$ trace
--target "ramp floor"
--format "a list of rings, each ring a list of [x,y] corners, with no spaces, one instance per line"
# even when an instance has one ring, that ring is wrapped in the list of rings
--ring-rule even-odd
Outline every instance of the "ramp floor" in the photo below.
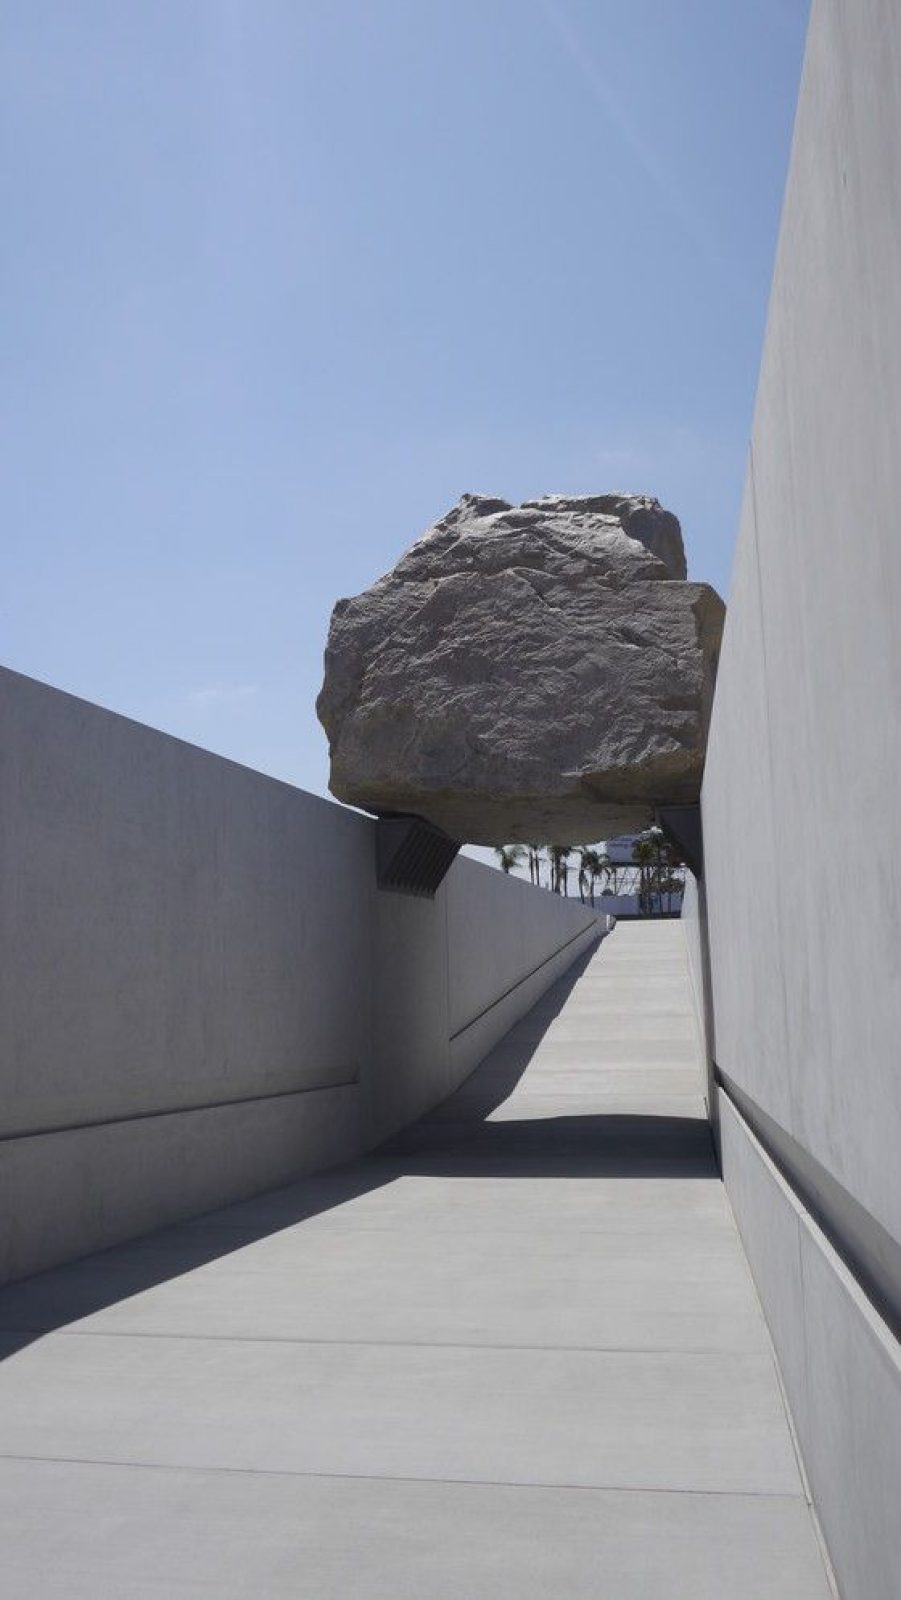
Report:
[[[828,1600],[829,1590],[757,1299],[714,1161],[701,1096],[681,926],[667,922],[621,926],[549,992],[450,1101],[379,1155],[8,1288],[0,1297],[0,1526],[4,1597],[77,1600],[215,1596],[219,1600]]]

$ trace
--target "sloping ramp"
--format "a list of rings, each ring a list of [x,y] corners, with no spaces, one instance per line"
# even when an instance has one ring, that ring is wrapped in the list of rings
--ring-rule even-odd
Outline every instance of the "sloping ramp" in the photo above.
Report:
[[[622,926],[543,998],[449,1103],[376,1157],[11,1287],[0,1294],[0,1507],[5,1593],[77,1600],[216,1595],[218,1600],[661,1600],[821,1600],[830,1594],[755,1293],[714,1162],[702,1103],[679,924]]]

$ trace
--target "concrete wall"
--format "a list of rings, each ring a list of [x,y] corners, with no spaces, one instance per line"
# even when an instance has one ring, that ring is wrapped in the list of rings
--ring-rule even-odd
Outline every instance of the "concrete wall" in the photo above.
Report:
[[[681,910],[681,920],[686,942],[688,972],[697,1031],[698,1059],[704,1075],[702,1087],[718,1150],[718,1096],[714,1070],[715,1048],[710,977],[706,911],[702,887],[690,872],[686,872],[686,883]]]
[[[581,907],[460,859],[433,903],[378,892],[375,885],[374,824],[368,819],[13,673],[0,670],[0,1275],[18,1276],[359,1153],[448,1094],[555,977],[598,935],[598,919]]]
[[[901,1365],[897,1335],[901,1325],[901,857],[892,807],[901,782],[901,10],[895,0],[815,0],[761,371],[746,491],[703,790],[705,881],[710,959],[710,1049],[718,1071],[724,1172],[773,1332],[815,1500],[845,1600],[896,1600],[901,1588]],[[692,938],[695,973],[701,973],[700,941]]]

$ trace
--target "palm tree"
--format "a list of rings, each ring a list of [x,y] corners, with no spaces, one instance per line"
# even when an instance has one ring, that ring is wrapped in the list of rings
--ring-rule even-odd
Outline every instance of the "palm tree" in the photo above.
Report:
[[[598,874],[603,880],[602,894],[611,894],[615,896],[618,891],[618,885],[617,868],[610,858],[605,849],[598,852]]]
[[[682,855],[676,846],[671,841],[665,841],[663,850],[664,860],[664,875],[666,882],[666,891],[668,895],[668,909],[672,912],[672,897],[674,893],[684,893],[685,871],[685,865]]]
[[[561,893],[568,896],[568,860],[572,847],[560,845],[549,845],[548,852],[551,864],[551,887],[554,892]]]
[[[525,856],[525,848],[519,844],[514,844],[495,847],[495,853],[502,871],[507,874],[522,862]]]
[[[651,836],[656,850],[656,884],[659,912],[662,916],[664,909],[664,880],[667,875],[671,848],[660,828],[655,826],[651,831]]]
[[[594,847],[580,846],[579,851],[580,857],[579,880],[580,897],[584,900],[587,892],[591,905],[594,906],[595,896],[595,888],[597,880],[604,870],[602,854]]]
[[[660,886],[662,894],[667,894],[667,910],[672,914],[672,904],[673,894],[684,894],[684,876],[679,867],[667,866],[664,871]]]
[[[633,860],[639,867],[639,910],[645,914],[651,914],[653,906],[653,886],[658,859],[658,850],[654,839],[647,833],[635,839],[632,852]]]
[[[540,886],[541,844],[533,843],[527,845],[530,880],[535,886]]]
[[[601,891],[602,895],[617,895],[620,889],[619,872],[618,866],[613,862],[604,847],[599,853],[599,874],[603,879],[603,886]]]

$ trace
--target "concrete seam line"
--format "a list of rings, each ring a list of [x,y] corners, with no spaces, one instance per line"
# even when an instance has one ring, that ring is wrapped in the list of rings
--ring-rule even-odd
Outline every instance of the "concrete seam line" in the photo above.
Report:
[[[357,1072],[354,1077],[336,1083],[320,1084],[298,1089],[277,1090],[261,1094],[237,1096],[232,1098],[187,1105],[140,1111],[104,1118],[98,1118],[75,1123],[52,1125],[0,1134],[0,1146],[22,1140],[79,1132],[133,1122],[205,1112],[237,1106],[263,1103],[278,1099],[297,1098],[308,1095],[340,1090],[358,1086],[359,1076]]]
[[[308,1469],[232,1466],[213,1464],[124,1460],[120,1458],[52,1456],[0,1452],[0,1460],[48,1465],[84,1466],[90,1468],[112,1467],[140,1471],[315,1479],[338,1481],[361,1481],[387,1484],[402,1483],[433,1483],[456,1487],[472,1486],[596,1494],[610,1493],[664,1496],[686,1496],[740,1500],[759,1500],[796,1503],[807,1509],[803,1495],[794,1492],[697,1488],[678,1488],[666,1485],[560,1482],[527,1479],[473,1478],[341,1472],[327,1472]]]
[[[756,1145],[787,1191],[803,1224],[814,1234],[820,1247],[837,1262],[876,1323],[882,1327],[895,1345],[901,1337],[901,1308],[897,1287],[886,1272],[875,1269],[862,1256],[861,1248],[855,1246],[824,1189],[834,1192],[845,1203],[860,1213],[873,1236],[886,1233],[881,1224],[807,1151],[802,1151],[820,1185],[793,1165],[790,1153],[780,1148],[767,1126],[771,1124],[786,1145],[804,1149],[715,1065],[716,1083],[739,1122]],[[896,1250],[898,1244],[887,1236]]]
[[[604,936],[590,926],[581,930],[522,977],[518,979],[496,998],[450,1035],[450,1042],[453,1042],[538,973],[558,956],[563,953],[579,940],[589,934],[593,937],[599,939]]]
[[[800,1438],[772,1333],[764,1316],[777,1384],[779,1389],[796,1462],[826,1578],[833,1600],[842,1600],[833,1563],[813,1493],[802,1450]]]
[[[536,1344],[372,1338],[318,1338],[286,1335],[197,1333],[135,1329],[81,1328],[68,1324],[41,1323],[17,1324],[4,1322],[0,1324],[0,1340],[25,1335],[51,1334],[55,1337],[70,1339],[129,1339],[170,1342],[287,1345],[294,1347],[386,1349],[391,1350],[458,1351],[467,1354],[485,1351],[536,1354],[554,1353],[605,1357],[622,1355],[641,1359],[667,1356],[708,1361],[710,1357],[741,1359],[760,1354],[758,1346],[737,1348],[648,1346],[637,1348],[631,1346]],[[14,1280],[2,1286],[4,1291],[13,1289],[26,1280]],[[104,1247],[104,1251],[128,1247],[129,1240],[122,1245]],[[165,1225],[159,1232],[180,1226]],[[220,1256],[215,1264],[223,1264]]]

